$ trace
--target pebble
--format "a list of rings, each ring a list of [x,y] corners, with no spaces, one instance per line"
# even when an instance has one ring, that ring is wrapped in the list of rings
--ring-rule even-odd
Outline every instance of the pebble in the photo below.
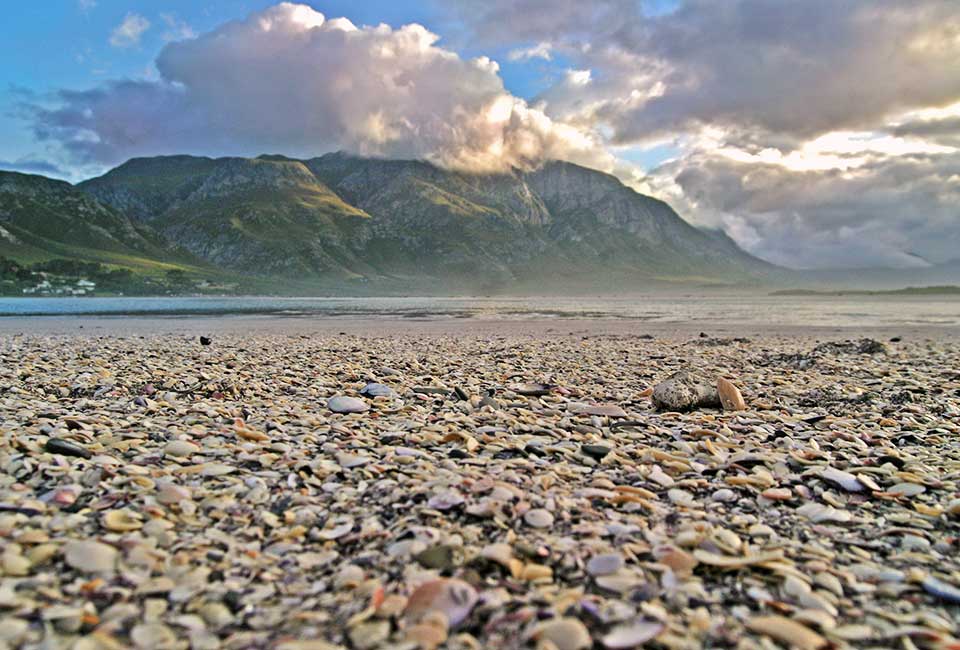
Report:
[[[113,571],[116,567],[118,556],[117,550],[113,547],[97,541],[71,541],[64,546],[64,557],[67,564],[78,570],[92,573]]]
[[[678,337],[476,335],[310,336],[217,333],[216,344],[201,351],[195,339],[148,334],[128,337],[23,335],[0,338],[0,433],[0,558],[0,646],[97,648],[153,645],[204,650],[250,647],[327,650],[369,645],[373,648],[552,648],[566,641],[592,648],[665,647],[817,647],[821,638],[838,647],[878,647],[893,641],[953,643],[960,571],[954,530],[960,511],[956,457],[960,431],[960,346],[934,337],[899,343],[892,354],[872,353],[825,338],[755,336],[748,342]],[[724,376],[750,388],[750,410],[656,409],[651,385],[685,369],[715,389]],[[326,395],[351,396],[371,408],[345,417],[327,408]],[[89,454],[86,458],[47,450],[60,439]],[[569,633],[554,640],[540,633],[552,625]],[[367,386],[389,376],[391,394]]]
[[[586,569],[589,574],[593,576],[599,576],[610,575],[618,572],[624,565],[624,559],[618,554],[600,554],[592,557],[587,564]]]
[[[60,438],[49,438],[43,447],[47,452],[60,455],[78,457],[86,459],[91,459],[94,453],[73,442]]]
[[[595,444],[582,445],[581,449],[584,454],[592,458],[599,460],[605,458],[611,451],[610,446]]]
[[[690,370],[685,369],[674,373],[665,380],[654,386],[652,394],[652,400],[655,407],[661,411],[672,411],[683,412],[701,408],[717,408],[721,407],[720,397],[714,384]]]
[[[199,453],[201,450],[199,446],[191,442],[184,440],[174,440],[167,443],[164,447],[164,453],[167,455],[177,457],[184,457]]]
[[[347,396],[335,396],[327,400],[327,408],[336,413],[360,413],[368,411],[370,407],[366,402],[360,399]]]
[[[394,391],[389,386],[379,383],[372,382],[367,384],[360,390],[360,394],[369,397],[390,397],[394,395]]]
[[[554,523],[554,516],[548,510],[536,508],[538,509],[531,509],[524,514],[524,520],[526,524],[534,528],[550,528]]]
[[[558,650],[584,650],[591,647],[592,639],[588,630],[582,622],[575,618],[564,617],[543,622],[536,630],[534,636],[537,640],[550,642]]]

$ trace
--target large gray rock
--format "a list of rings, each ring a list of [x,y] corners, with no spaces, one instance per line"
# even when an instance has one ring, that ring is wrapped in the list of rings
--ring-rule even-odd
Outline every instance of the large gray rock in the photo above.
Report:
[[[721,408],[721,401],[715,384],[697,375],[689,370],[682,370],[675,373],[654,387],[652,395],[653,404],[659,411],[687,411],[699,408]]]

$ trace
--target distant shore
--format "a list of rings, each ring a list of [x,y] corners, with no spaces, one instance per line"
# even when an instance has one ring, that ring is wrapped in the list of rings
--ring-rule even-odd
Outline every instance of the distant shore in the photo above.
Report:
[[[789,289],[774,291],[768,295],[775,296],[942,296],[950,296],[955,295],[960,296],[960,286],[952,285],[939,285],[941,286],[907,287],[902,289],[884,290],[825,290],[803,289]]]

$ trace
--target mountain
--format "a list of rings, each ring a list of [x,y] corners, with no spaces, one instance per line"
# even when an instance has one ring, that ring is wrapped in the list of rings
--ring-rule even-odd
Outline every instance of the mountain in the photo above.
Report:
[[[133,220],[68,183],[36,175],[0,171],[0,256],[25,261],[37,261],[58,257],[134,265],[176,255],[163,238],[149,227]]]
[[[626,291],[661,281],[753,282],[776,269],[744,252],[726,235],[698,230],[681,219],[667,204],[629,189],[613,176],[568,163],[552,162],[535,171],[480,175],[449,171],[421,161],[387,160],[333,153],[303,161],[277,156],[216,159],[182,156],[133,159],[102,176],[77,186],[91,197],[142,225],[149,225],[169,241],[217,267],[284,277],[291,282],[343,283],[359,282],[386,287],[413,287],[423,290],[467,290],[597,288]]]

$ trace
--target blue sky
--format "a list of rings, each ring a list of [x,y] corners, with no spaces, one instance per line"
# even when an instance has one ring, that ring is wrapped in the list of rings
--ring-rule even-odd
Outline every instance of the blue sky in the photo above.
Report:
[[[18,106],[25,98],[42,100],[57,89],[84,90],[111,80],[150,78],[155,75],[154,60],[165,44],[189,34],[207,32],[228,21],[240,19],[277,3],[272,0],[161,0],[45,0],[31,3],[10,3],[5,9],[5,21],[0,24],[0,40],[5,43],[5,56],[0,57],[0,111],[7,119],[0,120],[0,168],[16,168],[18,162],[56,159],[55,145],[36,141],[27,123],[18,117]],[[500,63],[500,75],[508,91],[517,96],[531,100],[563,76],[564,71],[573,64],[559,53],[550,61],[539,59],[512,63],[507,56],[512,46],[471,47],[463,36],[462,25],[439,10],[436,1],[408,2],[385,0],[326,0],[305,2],[330,18],[344,16],[359,26],[386,23],[394,27],[418,22],[441,37],[440,44],[466,57],[488,56]],[[648,169],[677,153],[673,147],[660,145],[650,148],[634,147],[621,150],[620,156]],[[144,17],[149,24],[135,43],[119,46],[111,43],[111,34],[131,14]],[[660,0],[645,5],[645,12],[654,14],[673,9],[676,0]],[[29,170],[70,178],[75,172],[61,164],[62,174],[52,173],[52,169]]]

